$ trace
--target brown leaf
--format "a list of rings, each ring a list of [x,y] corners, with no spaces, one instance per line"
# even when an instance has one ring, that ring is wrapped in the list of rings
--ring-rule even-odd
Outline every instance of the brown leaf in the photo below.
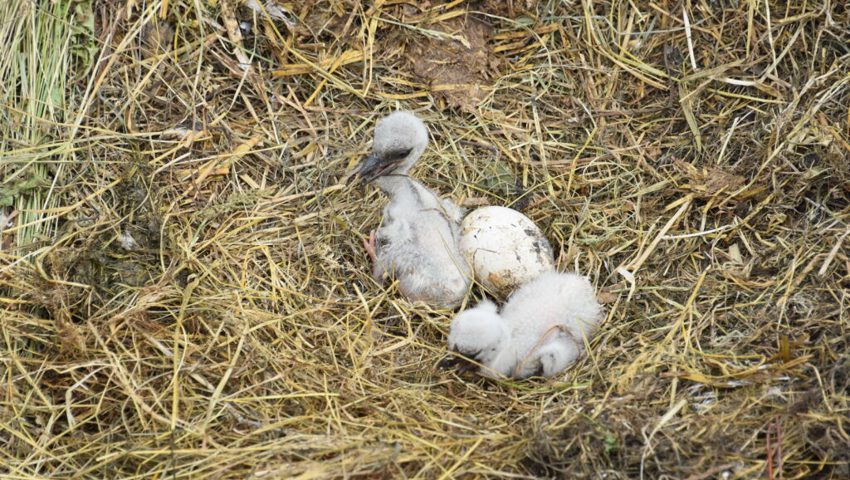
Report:
[[[721,191],[729,193],[733,192],[742,186],[746,180],[743,176],[729,173],[720,168],[715,167],[703,168],[699,168],[685,161],[675,159],[673,162],[686,178],[689,182],[684,187],[688,190],[696,194],[697,197],[707,198],[713,196]]]
[[[618,299],[618,295],[604,290],[600,290],[597,295],[597,301],[602,304],[609,304],[613,303]]]
[[[407,56],[416,75],[428,82],[435,97],[443,99],[448,106],[466,111],[473,111],[486,96],[487,74],[490,52],[487,42],[493,33],[491,27],[469,16],[460,16],[425,27],[435,33],[412,43],[407,52]]]

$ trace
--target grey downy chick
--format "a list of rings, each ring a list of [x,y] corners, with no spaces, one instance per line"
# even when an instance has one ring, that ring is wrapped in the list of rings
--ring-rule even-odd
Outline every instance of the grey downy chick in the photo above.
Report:
[[[462,215],[461,209],[449,200],[442,200],[420,182],[407,175],[409,171],[424,152],[428,144],[428,132],[422,121],[410,112],[397,111],[381,119],[375,129],[372,153],[361,162],[356,172],[361,182],[374,184],[390,198],[383,211],[383,220],[377,232],[373,232],[365,246],[374,263],[373,276],[381,283],[388,277],[397,278],[400,292],[411,301],[421,301],[436,308],[454,308],[461,303],[470,286],[472,275],[458,249],[459,225]]]

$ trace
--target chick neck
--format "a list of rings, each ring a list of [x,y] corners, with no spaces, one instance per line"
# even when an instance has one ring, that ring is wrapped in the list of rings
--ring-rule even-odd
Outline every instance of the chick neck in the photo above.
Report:
[[[379,189],[392,198],[397,196],[402,192],[409,190],[412,184],[417,184],[418,182],[409,176],[406,169],[402,173],[401,168],[397,170],[374,179],[372,183],[378,187]]]

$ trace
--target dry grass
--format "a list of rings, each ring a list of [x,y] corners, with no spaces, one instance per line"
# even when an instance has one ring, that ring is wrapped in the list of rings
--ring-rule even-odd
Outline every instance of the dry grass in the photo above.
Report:
[[[328,478],[332,477],[845,478],[850,474],[850,255],[850,11],[841,1],[535,2],[355,2],[340,0],[284,4],[287,17],[272,21],[231,0],[128,1],[94,4],[94,64],[78,61],[65,78],[66,115],[39,124],[31,113],[9,113],[21,98],[15,75],[3,77],[4,118],[23,118],[44,129],[40,137],[19,136],[1,152],[5,178],[35,161],[48,169],[54,208],[20,212],[3,237],[0,429],[0,474],[5,478]],[[452,312],[426,310],[373,283],[360,240],[379,221],[381,195],[342,187],[345,172],[367,151],[374,121],[395,108],[413,108],[429,122],[434,142],[416,173],[430,186],[461,201],[516,205],[541,225],[557,250],[559,267],[589,274],[608,301],[608,318],[588,357],[555,380],[496,384],[437,370]],[[24,246],[14,232],[25,212],[54,224]],[[33,190],[17,192],[22,209]]]

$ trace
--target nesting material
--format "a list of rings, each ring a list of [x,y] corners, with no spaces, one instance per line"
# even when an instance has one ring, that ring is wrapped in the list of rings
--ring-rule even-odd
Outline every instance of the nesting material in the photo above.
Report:
[[[236,21],[251,22],[253,32],[238,45],[227,38],[219,2],[187,0],[117,2],[2,0],[0,38],[11,39],[0,53],[0,177],[7,222],[0,241],[0,478],[392,478],[759,479],[850,478],[850,234],[850,149],[847,2],[669,2],[389,1],[348,8],[353,2],[258,0],[259,5],[296,5],[293,27],[229,0]],[[518,185],[528,202],[523,211],[541,226],[552,245],[570,243],[563,262],[590,276],[605,300],[606,319],[583,359],[550,381],[463,381],[433,368],[444,356],[453,313],[432,311],[375,287],[357,233],[378,226],[385,196],[341,188],[338,177],[369,148],[377,110],[426,109],[433,143],[416,169],[429,189],[505,206]],[[446,50],[412,47],[457,41],[456,58],[465,62],[463,41],[488,50],[487,70],[474,80],[486,93],[469,114],[456,110],[442,92],[468,92],[467,81],[431,81],[414,72],[415,53],[437,66]],[[145,38],[159,18],[176,32],[156,49]],[[488,23],[482,44],[455,19]],[[116,235],[130,231],[140,247],[125,251]],[[247,75],[234,51],[247,52],[253,64]],[[25,191],[15,187],[36,177],[49,180]]]
[[[459,245],[461,252],[472,267],[476,279],[492,294],[501,298],[508,296],[515,288],[528,282],[545,272],[554,271],[554,259],[551,246],[539,228],[527,217],[516,210],[499,206],[490,206],[477,209],[464,218],[461,224]]]
[[[572,273],[547,272],[519,288],[499,312],[494,302],[486,300],[456,316],[452,323],[448,339],[450,349],[480,365],[479,374],[493,378],[511,377],[520,379],[532,376],[553,376],[563,371],[581,355],[587,343],[596,331],[602,318],[602,309],[596,299],[593,287],[586,278]]]

